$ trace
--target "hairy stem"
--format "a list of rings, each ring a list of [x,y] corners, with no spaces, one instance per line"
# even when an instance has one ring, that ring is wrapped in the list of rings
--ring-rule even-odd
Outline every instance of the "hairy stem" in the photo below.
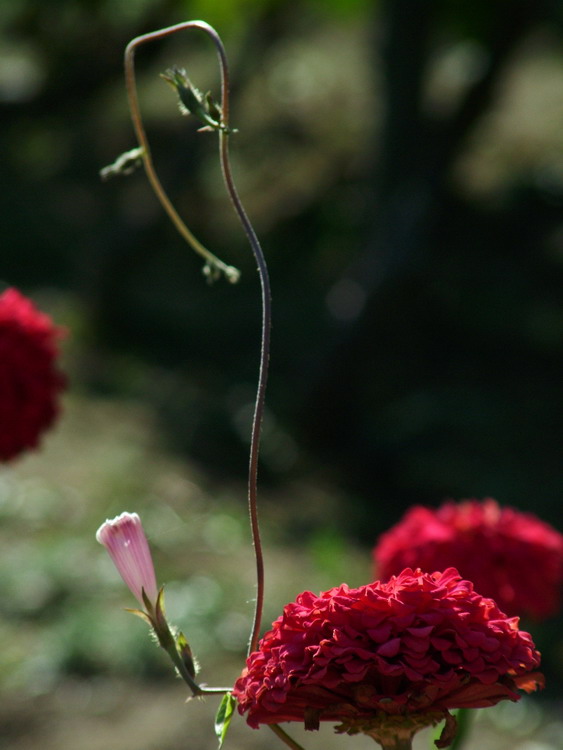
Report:
[[[219,132],[219,144],[221,167],[227,191],[236,213],[246,234],[256,261],[261,285],[262,309],[262,329],[259,374],[251,437],[248,482],[248,502],[251,530],[255,554],[257,583],[255,611],[249,642],[248,653],[256,650],[259,638],[264,598],[264,566],[257,507],[257,481],[259,452],[269,360],[271,320],[271,301],[269,275],[264,255],[258,239],[239,197],[234,183],[230,163],[228,143],[229,101],[229,71],[225,49],[217,32],[204,21],[189,21],[135,38],[128,44],[125,54],[126,82],[132,118],[139,144],[143,151],[143,161],[147,175],[160,201],[180,233],[196,251],[200,253],[210,265],[223,271],[232,282],[238,280],[238,270],[224,264],[201,245],[181,220],[165,193],[155,173],[139,109],[134,70],[134,50],[143,43],[159,39],[185,29],[198,29],[203,31],[212,39],[218,55],[221,72],[221,116],[223,127]]]
[[[238,195],[232,174],[229,155],[229,71],[225,52],[220,39],[213,31],[211,35],[216,44],[221,65],[222,97],[222,121],[226,128],[219,130],[219,144],[221,165],[225,184],[233,206],[246,234],[256,261],[261,285],[262,313],[262,325],[260,367],[252,428],[249,464],[248,487],[248,500],[251,529],[255,553],[257,584],[255,611],[248,649],[249,654],[257,649],[259,637],[264,599],[264,565],[257,507],[257,484],[258,462],[270,352],[271,310],[271,295],[268,268],[260,243]]]

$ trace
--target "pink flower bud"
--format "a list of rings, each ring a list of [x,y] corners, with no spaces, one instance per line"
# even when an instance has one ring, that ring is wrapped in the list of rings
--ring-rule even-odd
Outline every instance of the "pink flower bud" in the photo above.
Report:
[[[122,514],[102,524],[96,534],[97,541],[105,546],[121,577],[142,606],[146,606],[143,600],[143,591],[152,605],[157,601],[158,591],[152,558],[140,518],[136,513],[123,512]]]

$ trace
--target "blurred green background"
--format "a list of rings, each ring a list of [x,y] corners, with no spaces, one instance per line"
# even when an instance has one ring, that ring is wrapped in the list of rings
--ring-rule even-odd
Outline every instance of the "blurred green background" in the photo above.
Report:
[[[126,104],[122,70],[123,49],[131,37],[193,17],[208,20],[224,37],[232,68],[233,166],[242,198],[262,240],[272,276],[274,315],[272,359],[260,477],[268,581],[266,625],[298,591],[370,580],[372,542],[413,503],[439,504],[444,498],[495,496],[500,502],[533,511],[561,529],[560,486],[563,221],[563,5],[555,0],[448,0],[111,0],[8,0],[0,4],[0,227],[3,283],[20,287],[70,330],[63,355],[71,383],[62,418],[38,454],[23,458],[0,473],[0,736],[12,747],[167,750],[216,747],[209,719],[216,705],[183,704],[185,694],[138,622],[122,611],[132,603],[93,535],[100,522],[124,510],[140,512],[155,550],[160,580],[168,582],[168,609],[189,636],[211,682],[230,682],[239,672],[252,611],[253,565],[245,514],[247,453],[259,354],[260,300],[255,266],[221,184],[216,139],[179,114],[175,98],[158,74],[174,64],[186,68],[196,86],[219,93],[214,51],[203,34],[187,33],[140,49],[137,64],[142,109],[158,172],[187,224],[211,250],[243,271],[239,285],[206,285],[198,259],[169,225],[141,172],[102,183],[97,172],[135,144]],[[544,654],[549,687],[541,702],[483,712],[479,747],[555,749],[563,732],[557,709],[563,694],[563,643],[559,621],[528,625]],[[232,747],[269,747],[278,742],[266,732],[252,732],[237,722]],[[329,730],[302,740],[307,747],[361,745],[362,739],[331,738]]]

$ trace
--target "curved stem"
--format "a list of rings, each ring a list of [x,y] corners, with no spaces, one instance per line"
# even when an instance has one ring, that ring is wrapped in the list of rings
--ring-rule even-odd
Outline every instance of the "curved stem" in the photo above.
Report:
[[[305,750],[302,746],[290,737],[279,725],[275,724],[270,724],[269,727],[287,746],[293,750]]]
[[[126,86],[131,116],[138,143],[142,151],[142,158],[147,177],[159,201],[180,234],[185,240],[197,253],[203,257],[211,269],[215,269],[223,273],[228,280],[234,283],[240,278],[240,272],[234,267],[226,264],[203,246],[191,232],[180,217],[167,195],[156,173],[152,159],[148,141],[141,117],[136,84],[134,58],[136,48],[142,44],[162,38],[181,30],[189,28],[201,28],[206,32],[209,27],[203,22],[193,21],[183,23],[134,38],[126,47],[124,61]]]
[[[134,50],[142,43],[162,38],[178,31],[192,28],[204,31],[213,41],[218,55],[221,72],[221,107],[223,128],[219,129],[219,143],[221,166],[226,188],[233,206],[247,236],[257,264],[261,286],[262,308],[262,326],[260,366],[251,437],[248,482],[248,501],[251,530],[255,554],[257,585],[255,610],[248,650],[249,654],[257,649],[260,631],[264,596],[264,566],[257,507],[257,480],[259,452],[269,360],[271,320],[271,301],[269,275],[264,255],[258,239],[239,197],[233,180],[228,148],[229,96],[229,71],[225,49],[217,32],[208,24],[202,21],[189,21],[135,38],[128,44],[125,54],[126,82],[133,122],[139,143],[143,151],[143,159],[147,175],[159,199],[180,233],[208,262],[223,271],[232,282],[238,279],[238,271],[230,266],[226,266],[202,246],[185,226],[168,199],[155,173],[146,136],[140,115],[134,75]]]
[[[256,562],[257,590],[254,619],[249,642],[248,653],[255,651],[258,645],[264,597],[264,566],[257,507],[257,480],[259,449],[264,411],[265,393],[268,375],[270,348],[271,316],[271,295],[268,268],[260,243],[239,197],[234,182],[230,163],[228,142],[229,136],[229,74],[226,56],[220,37],[211,28],[210,33],[216,45],[221,65],[222,97],[222,121],[225,127],[219,131],[219,143],[221,166],[226,187],[234,208],[246,234],[256,261],[261,285],[262,311],[262,325],[260,367],[251,437],[248,483],[248,494],[249,512]]]

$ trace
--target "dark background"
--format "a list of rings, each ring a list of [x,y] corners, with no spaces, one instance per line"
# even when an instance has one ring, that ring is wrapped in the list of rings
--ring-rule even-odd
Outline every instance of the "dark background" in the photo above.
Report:
[[[71,329],[67,347],[72,400],[113,405],[138,404],[149,411],[165,453],[215,487],[242,487],[246,476],[249,425],[258,365],[260,318],[259,288],[254,263],[221,185],[215,139],[178,114],[174,96],[157,74],[174,64],[185,67],[198,88],[218,90],[214,51],[205,36],[192,31],[142,48],[136,56],[140,96],[157,171],[187,224],[212,252],[243,271],[239,285],[205,284],[200,262],[164,217],[141,171],[102,184],[97,172],[135,144],[125,100],[121,60],[126,43],[135,35],[201,16],[222,33],[232,66],[233,164],[241,195],[261,237],[270,268],[274,307],[273,346],[261,469],[266,517],[277,527],[276,540],[290,548],[338,545],[340,537],[367,557],[373,540],[412,503],[439,504],[445,497],[492,497],[560,525],[561,389],[559,383],[563,322],[560,300],[563,253],[563,147],[562,4],[545,0],[438,2],[346,0],[283,2],[274,0],[33,2],[10,0],[0,7],[0,228],[3,281],[31,294]],[[96,662],[75,665],[70,658],[69,673],[100,669]],[[562,671],[563,650],[556,638],[551,661]],[[275,503],[297,492],[303,502],[288,500],[286,516]],[[545,642],[554,640],[556,622],[543,626]],[[244,512],[244,490],[231,511]]]

